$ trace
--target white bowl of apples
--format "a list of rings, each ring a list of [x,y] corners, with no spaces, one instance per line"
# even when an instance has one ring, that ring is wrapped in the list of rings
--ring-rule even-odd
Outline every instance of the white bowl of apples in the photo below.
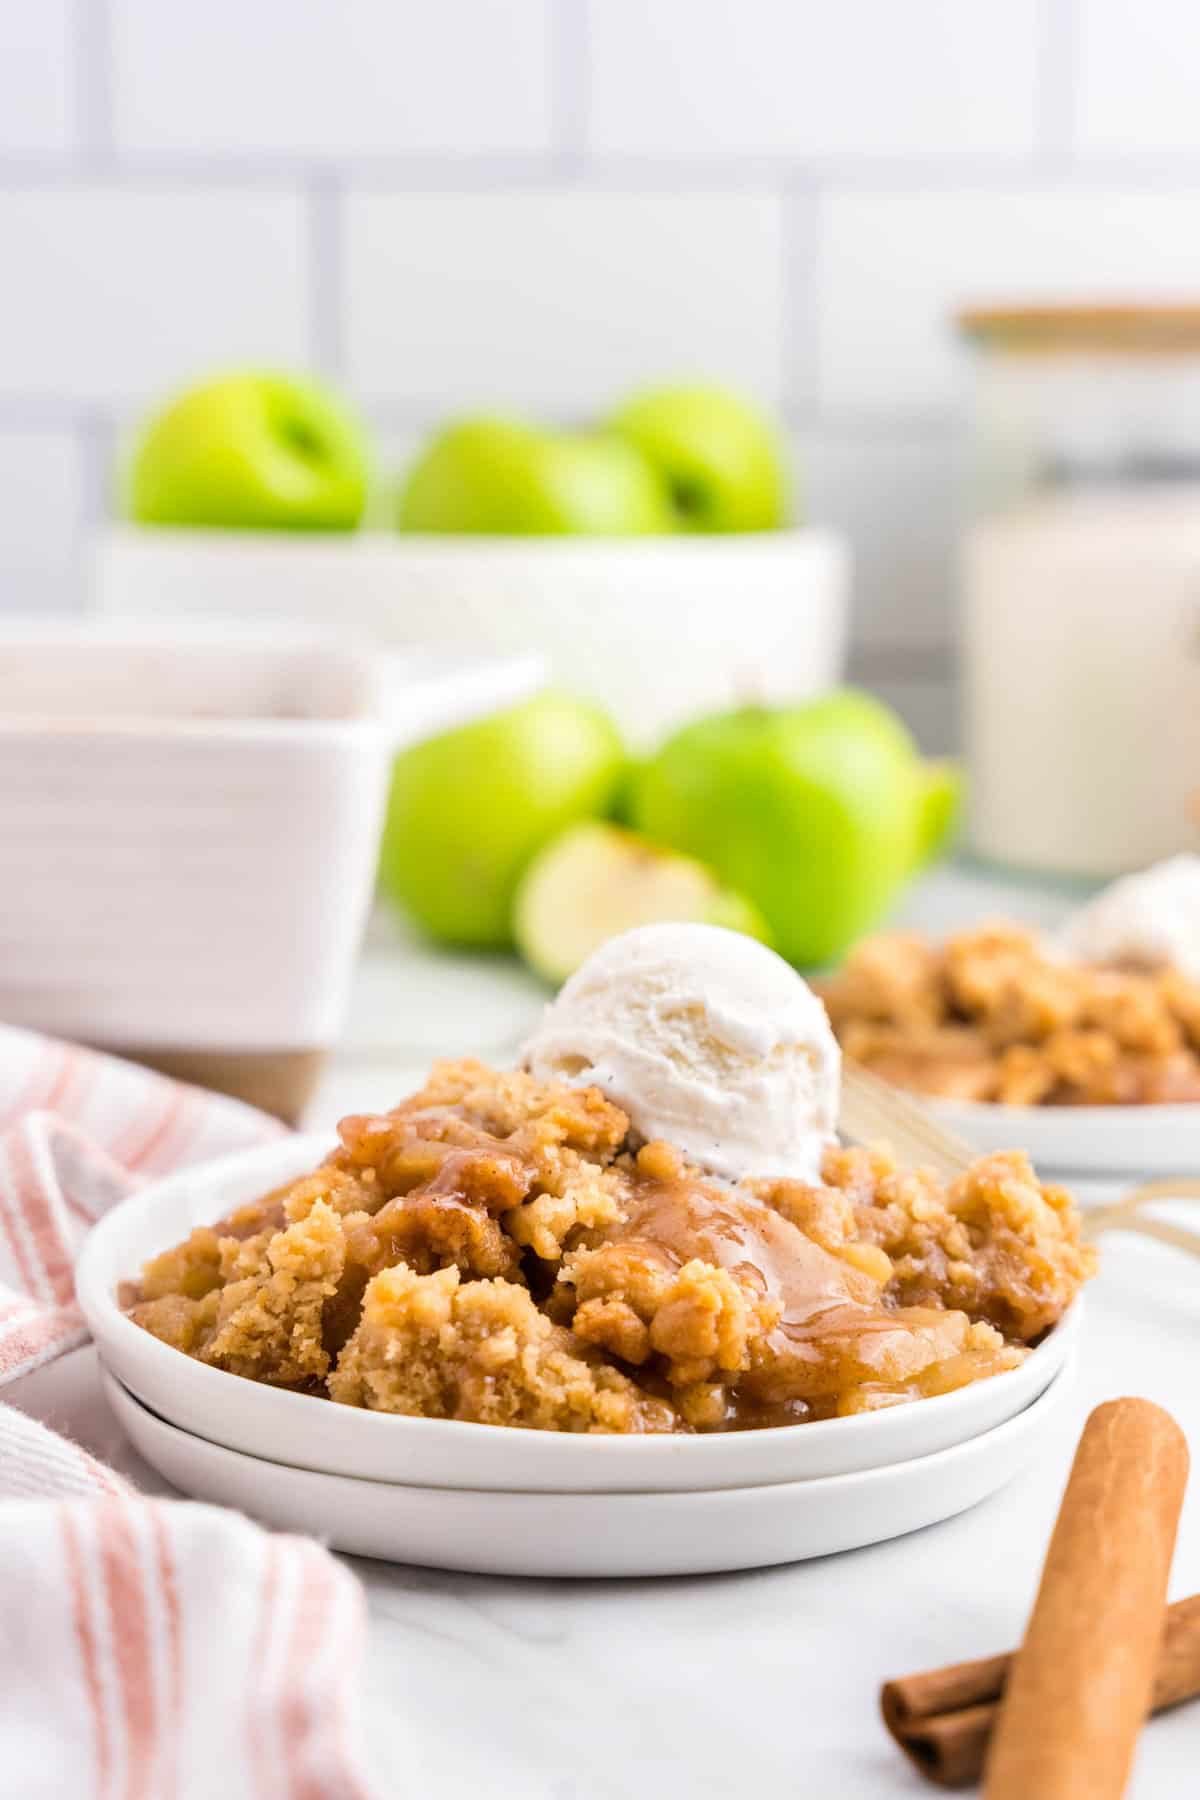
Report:
[[[842,673],[847,628],[847,556],[841,540],[824,530],[787,525],[786,475],[774,432],[752,407],[720,390],[677,388],[644,395],[591,432],[550,431],[491,416],[458,422],[434,435],[409,471],[388,527],[358,529],[366,509],[368,460],[362,434],[334,400],[309,381],[243,373],[194,388],[151,421],[133,458],[129,488],[131,521],[108,530],[97,544],[94,601],[104,613],[145,618],[221,613],[346,627],[393,647],[543,652],[556,682],[605,704],[633,744],[650,743],[689,717],[750,701],[770,704],[806,698],[834,686]]]

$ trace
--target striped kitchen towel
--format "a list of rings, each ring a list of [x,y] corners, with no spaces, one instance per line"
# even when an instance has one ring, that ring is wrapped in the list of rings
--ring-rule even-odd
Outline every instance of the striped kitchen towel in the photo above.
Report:
[[[368,1792],[360,1767],[355,1701],[365,1615],[361,1591],[351,1575],[315,1541],[271,1534],[224,1509],[143,1497],[111,1470],[13,1406],[0,1406],[0,1794],[39,1800],[358,1800]],[[0,1027],[0,1387],[86,1340],[73,1292],[74,1256],[90,1224],[147,1178],[269,1139],[283,1128],[237,1102],[189,1088],[114,1058]]]

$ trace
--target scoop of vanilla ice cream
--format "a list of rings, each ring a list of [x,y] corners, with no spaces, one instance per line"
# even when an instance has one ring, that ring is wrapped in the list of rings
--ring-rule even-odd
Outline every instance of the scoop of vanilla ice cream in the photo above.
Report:
[[[1076,960],[1100,963],[1118,962],[1149,967],[1172,965],[1193,980],[1200,980],[1200,855],[1180,854],[1115,882],[1069,919],[1057,938],[1060,949]]]
[[[596,1086],[625,1111],[642,1139],[667,1139],[703,1168],[726,1179],[766,1176],[818,1180],[822,1151],[834,1139],[840,1088],[840,1055],[822,1003],[804,981],[773,951],[739,933],[708,925],[663,923],[634,929],[607,941],[567,981],[525,1046],[522,1062],[537,1078]]]

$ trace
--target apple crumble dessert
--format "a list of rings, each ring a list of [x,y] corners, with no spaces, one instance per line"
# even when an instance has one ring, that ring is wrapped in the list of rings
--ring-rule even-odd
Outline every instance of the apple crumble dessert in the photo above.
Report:
[[[426,1087],[385,1115],[347,1118],[324,1165],[151,1260],[121,1298],[136,1324],[187,1355],[240,1376],[391,1413],[580,1432],[702,1432],[779,1425],[846,1415],[938,1394],[1015,1367],[1064,1310],[1093,1268],[1074,1205],[1064,1190],[1040,1184],[1022,1154],[990,1155],[945,1188],[927,1173],[901,1173],[884,1153],[826,1148],[820,1179],[716,1180],[664,1141],[642,1141],[626,1113],[600,1089],[465,1062],[437,1064]]]
[[[840,972],[818,987],[845,1054],[899,1086],[936,1096],[1019,1105],[1135,1104],[1200,1101],[1200,983],[1172,965],[1071,960],[1030,931],[997,923],[953,936],[938,946],[918,934],[886,934],[867,939],[853,951]]]

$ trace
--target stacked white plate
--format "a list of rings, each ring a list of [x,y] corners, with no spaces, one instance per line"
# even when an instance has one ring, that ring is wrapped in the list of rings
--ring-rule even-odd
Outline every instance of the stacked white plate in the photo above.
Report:
[[[1019,1106],[929,1098],[924,1102],[943,1125],[980,1153],[1017,1148],[1025,1150],[1042,1173],[1050,1172],[1111,1178],[1176,1176],[1200,1166],[1200,1103],[1129,1105]]]
[[[1018,1370],[945,1396],[858,1417],[770,1430],[703,1437],[576,1436],[370,1413],[237,1378],[180,1355],[131,1323],[116,1304],[117,1288],[157,1252],[316,1164],[327,1147],[325,1139],[296,1138],[171,1177],[123,1204],[90,1234],[77,1273],[78,1293],[105,1367],[108,1395],[126,1431],[143,1457],[185,1493],[239,1508],[267,1523],[320,1536],[344,1551],[454,1569],[537,1576],[663,1575],[746,1568],[828,1554],[893,1537],[961,1512],[1001,1488],[1033,1460],[1056,1430],[1079,1324],[1078,1303]]]

